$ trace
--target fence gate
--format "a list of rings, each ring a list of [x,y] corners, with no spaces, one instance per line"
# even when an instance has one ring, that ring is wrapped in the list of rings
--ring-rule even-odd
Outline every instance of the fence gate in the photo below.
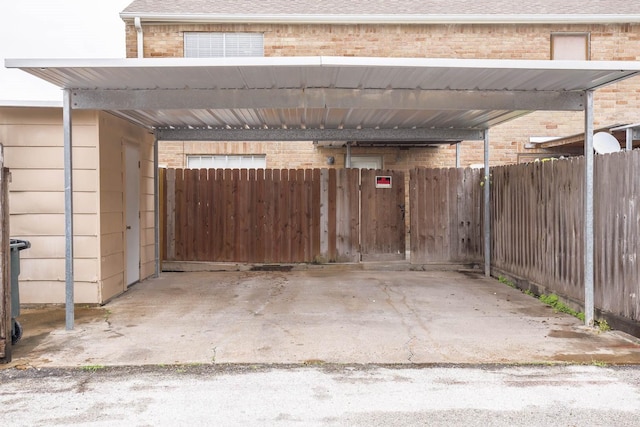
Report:
[[[365,169],[361,171],[361,229],[360,233],[361,239],[360,245],[362,261],[377,261],[400,260],[405,259],[406,244],[405,223],[405,188],[404,173],[399,171]]]

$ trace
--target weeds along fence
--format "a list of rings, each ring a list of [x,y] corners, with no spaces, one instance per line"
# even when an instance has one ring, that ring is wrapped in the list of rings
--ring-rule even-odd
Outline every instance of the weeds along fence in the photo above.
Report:
[[[583,194],[585,166],[584,157],[570,159],[492,168],[492,266],[541,285],[561,295],[577,301],[584,301],[584,199]],[[599,156],[595,157],[594,213],[595,269],[595,306],[600,310],[635,321],[640,321],[640,266],[638,259],[640,232],[640,160],[640,150]]]

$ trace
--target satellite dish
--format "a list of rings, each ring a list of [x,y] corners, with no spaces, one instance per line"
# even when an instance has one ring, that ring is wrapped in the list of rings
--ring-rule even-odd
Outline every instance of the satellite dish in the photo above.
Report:
[[[597,154],[606,154],[618,152],[621,150],[620,145],[618,141],[614,136],[609,133],[605,132],[597,132],[593,137],[593,147]]]

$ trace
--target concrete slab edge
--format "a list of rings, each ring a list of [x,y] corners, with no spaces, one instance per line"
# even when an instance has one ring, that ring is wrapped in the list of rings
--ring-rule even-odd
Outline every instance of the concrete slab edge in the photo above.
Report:
[[[404,259],[403,261],[380,261],[353,263],[268,263],[264,264],[254,263],[228,263],[185,261],[163,261],[162,272],[222,272],[245,271],[295,271],[318,270],[344,271],[351,270],[388,271],[447,271],[476,270],[480,271],[477,263],[444,263],[412,264]]]

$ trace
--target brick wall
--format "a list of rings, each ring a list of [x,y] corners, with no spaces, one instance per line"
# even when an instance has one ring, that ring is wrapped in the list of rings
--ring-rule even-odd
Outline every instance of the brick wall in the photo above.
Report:
[[[544,60],[550,58],[550,33],[555,32],[589,32],[591,36],[591,60],[640,60],[640,25],[361,25],[239,25],[235,24],[215,25],[206,24],[160,25],[144,25],[144,51],[146,57],[183,57],[183,35],[185,31],[264,32],[265,56],[351,56],[516,59]],[[490,133],[492,165],[518,162],[518,153],[532,153],[525,146],[531,136],[561,137],[583,132],[583,113],[536,112],[492,129]],[[596,92],[594,114],[596,127],[624,123],[638,123],[640,100],[640,79],[633,79]],[[311,143],[300,143],[208,144],[216,149],[244,150],[248,154],[267,154],[268,167],[281,167],[269,164],[278,153],[287,154],[287,158],[281,162],[288,167],[299,167],[325,165],[327,155],[334,155],[337,167],[343,156],[343,150],[314,149]],[[450,147],[409,150],[399,154],[400,150],[393,148],[380,151],[385,157],[385,166],[418,164],[429,166],[447,166],[455,164],[455,149]],[[200,144],[164,143],[161,150],[161,157],[167,165],[183,163],[186,154],[206,154],[205,145]],[[463,143],[461,162],[463,166],[483,162],[483,144],[479,142]],[[136,32],[133,25],[126,25],[127,57],[137,56]],[[172,153],[181,153],[182,160],[170,160]],[[360,150],[373,154],[372,150]]]
[[[325,168],[329,167],[344,168],[346,153],[346,147],[337,148],[319,147],[308,141],[270,142],[212,142],[160,141],[159,162],[161,166],[176,168],[182,168],[186,166],[186,159],[188,155],[247,154],[266,154],[267,168]],[[352,155],[377,155],[383,158],[383,168],[388,169],[408,170],[417,165],[440,167],[453,167],[455,163],[455,148],[447,146],[443,148],[418,148],[404,149],[396,147],[384,148],[352,147]],[[328,164],[328,157],[334,157],[334,165]],[[483,143],[478,143],[480,151]]]

